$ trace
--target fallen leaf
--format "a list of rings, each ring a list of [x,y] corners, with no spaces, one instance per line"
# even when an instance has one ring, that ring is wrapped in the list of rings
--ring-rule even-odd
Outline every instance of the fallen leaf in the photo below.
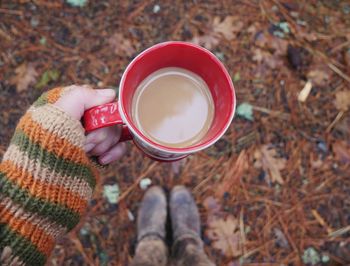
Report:
[[[237,108],[236,112],[238,116],[242,117],[248,120],[253,121],[253,106],[248,103],[241,103]]]
[[[240,73],[238,72],[236,73],[235,74],[233,78],[234,83],[235,82],[240,80],[241,76],[240,78]]]
[[[275,149],[271,148],[270,149],[268,145],[263,145],[261,148],[256,150],[254,154],[254,158],[256,159],[254,166],[257,168],[263,168],[264,170],[267,174],[270,179],[271,182],[276,182],[280,184],[284,183],[283,179],[282,179],[280,171],[284,169],[286,164],[286,159],[277,157],[277,153]]]
[[[41,89],[48,85],[51,81],[55,81],[58,80],[59,76],[60,76],[60,72],[58,70],[54,69],[50,70],[48,70],[43,73],[41,77],[39,82],[35,85],[35,88],[40,89]]]
[[[221,21],[220,17],[215,17],[213,21],[213,28],[215,33],[222,34],[227,40],[231,40],[235,38],[237,33],[241,31],[244,25],[244,23],[238,18],[231,16],[227,16],[221,23]]]
[[[242,254],[242,250],[241,237],[239,227],[239,221],[234,218],[234,217],[230,215],[225,219],[220,218],[212,221],[208,224],[208,228],[206,232],[208,237],[212,240],[212,246],[217,249],[221,251],[223,255],[230,258],[239,256]]]
[[[113,184],[115,185],[104,185],[104,187],[103,196],[107,199],[109,203],[113,204],[117,204],[118,203],[118,199],[120,194],[120,190],[118,184]]]
[[[196,36],[192,38],[191,42],[195,44],[200,45],[208,49],[212,49],[219,44],[219,42],[222,36],[228,40],[231,40],[235,38],[237,33],[242,30],[243,26],[244,26],[243,22],[232,16],[227,16],[222,22],[220,17],[215,17],[210,27],[208,32],[204,35],[200,36]]]
[[[337,141],[332,145],[332,149],[337,159],[341,162],[346,163],[350,163],[350,145],[345,141]]]
[[[312,87],[312,85],[311,81],[307,81],[303,88],[298,95],[298,100],[301,102],[305,102],[311,91]]]
[[[312,247],[310,247],[305,250],[304,251],[303,256],[302,254],[302,259],[305,265],[308,264],[315,265],[319,264],[321,260],[320,256],[316,250]]]
[[[131,56],[136,52],[130,40],[125,37],[121,34],[119,33],[115,33],[109,38],[108,42],[111,47],[116,55],[122,56],[124,55]]]
[[[36,81],[38,74],[35,69],[33,64],[31,63],[23,63],[15,69],[15,71],[16,75],[12,78],[10,79],[10,83],[14,85],[16,85],[17,92],[22,92],[28,89],[29,85],[34,84]]]
[[[77,7],[82,7],[86,5],[88,1],[89,0],[66,0],[66,2],[72,6]]]
[[[275,69],[283,65],[283,61],[282,60],[278,55],[274,55],[267,51],[261,50],[263,49],[256,48],[254,51],[253,60],[259,63],[260,64],[264,64],[271,68],[271,69]]]
[[[212,35],[206,34],[208,35],[196,36],[190,41],[193,43],[204,47],[209,50],[210,50],[216,46],[219,42],[219,40],[218,36]]]
[[[346,90],[348,91],[338,91],[335,96],[336,96],[335,103],[336,108],[339,110],[344,112],[348,110],[350,106],[350,90]]]
[[[319,66],[315,68],[312,67],[310,71],[307,73],[307,77],[314,85],[322,87],[326,86],[329,82],[331,77],[331,72],[330,72],[328,67],[326,66]]]

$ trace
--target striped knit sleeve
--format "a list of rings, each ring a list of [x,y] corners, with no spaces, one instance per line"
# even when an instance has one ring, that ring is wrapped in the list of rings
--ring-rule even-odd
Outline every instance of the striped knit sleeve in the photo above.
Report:
[[[67,90],[59,88],[50,91],[39,98],[20,120],[13,137],[0,165],[0,265],[44,265],[55,243],[56,238],[71,230],[77,223],[85,210],[94,188],[97,175],[97,171],[91,163],[83,150],[84,138],[84,131],[79,121],[75,120],[52,104]]]

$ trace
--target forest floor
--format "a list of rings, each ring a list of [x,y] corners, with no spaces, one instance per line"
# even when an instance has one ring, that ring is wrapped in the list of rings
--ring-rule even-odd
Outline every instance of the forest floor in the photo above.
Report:
[[[78,228],[59,241],[50,259],[49,265],[127,265],[133,255],[136,242],[135,221],[139,204],[144,192],[139,184],[150,180],[168,190],[177,184],[184,184],[190,188],[199,206],[206,252],[217,265],[344,265],[350,262],[350,2],[321,0],[264,0],[156,1],[152,0],[134,1],[73,1],[83,6],[73,6],[65,1],[25,0],[0,0],[0,158],[4,154],[18,120],[32,102],[45,91],[58,85],[79,84],[92,84],[95,88],[112,87],[117,88],[125,67],[138,53],[156,43],[171,40],[181,40],[200,44],[213,52],[226,66],[236,88],[238,108],[236,115],[227,133],[215,145],[176,164],[159,163],[147,158],[131,144],[126,156],[104,170],[87,214]],[[105,195],[110,187],[119,193],[117,204]]]

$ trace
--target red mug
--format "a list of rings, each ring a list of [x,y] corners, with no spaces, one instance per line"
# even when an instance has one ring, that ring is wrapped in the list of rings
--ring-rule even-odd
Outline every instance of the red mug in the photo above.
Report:
[[[86,111],[83,118],[85,130],[88,132],[100,128],[115,125],[123,125],[122,135],[120,141],[132,140],[138,148],[148,156],[156,160],[169,162],[181,159],[192,153],[197,152],[206,148],[215,143],[225,132],[228,128],[233,118],[236,104],[235,91],[229,74],[221,62],[209,51],[199,46],[190,43],[182,42],[172,41],[157,44],[147,49],[138,55],[127,67],[121,79],[119,90],[119,101],[114,102],[95,107]],[[131,112],[131,108],[133,96],[138,86],[147,76],[160,69],[166,67],[179,67],[193,72],[200,76],[207,84],[210,90],[213,99],[215,112],[212,124],[207,133],[199,142],[191,146],[183,148],[168,147],[157,143],[145,136],[136,126],[132,119]]]

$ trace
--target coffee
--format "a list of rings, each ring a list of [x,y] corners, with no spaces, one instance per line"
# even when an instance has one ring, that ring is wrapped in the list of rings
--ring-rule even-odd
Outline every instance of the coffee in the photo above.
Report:
[[[167,67],[154,72],[142,81],[136,90],[132,102],[132,118],[134,122],[143,134],[155,142],[164,146],[181,148],[190,146],[199,142],[206,134],[211,125],[214,114],[214,106],[212,97],[209,88],[203,79],[195,73],[181,68],[173,67]]]

